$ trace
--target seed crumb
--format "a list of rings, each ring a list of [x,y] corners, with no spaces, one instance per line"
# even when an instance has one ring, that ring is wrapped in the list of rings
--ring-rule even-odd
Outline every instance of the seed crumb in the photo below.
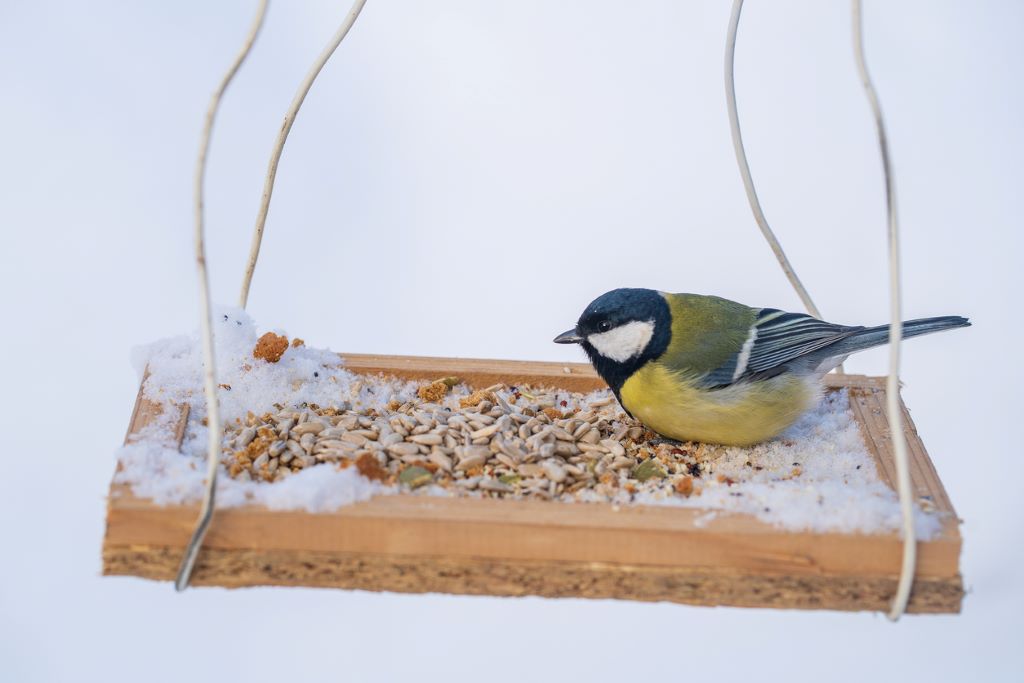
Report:
[[[559,420],[564,418],[563,412],[553,407],[546,407],[541,411],[548,417],[552,420]]]
[[[419,387],[417,394],[419,398],[426,402],[433,403],[439,402],[447,395],[451,388],[458,384],[459,380],[455,377],[445,377]]]
[[[287,337],[277,335],[272,332],[268,332],[259,338],[253,352],[255,358],[262,359],[272,363],[278,362],[288,347],[288,341]]]
[[[364,453],[354,462],[361,475],[371,480],[378,481],[384,481],[388,479],[389,473],[379,462],[373,454],[369,453]]]
[[[475,407],[485,400],[491,400],[492,396],[492,392],[485,390],[478,390],[466,397],[460,399],[460,407],[464,408]]]
[[[693,477],[688,475],[680,479],[675,484],[675,490],[680,494],[686,497],[690,497],[694,491]]]

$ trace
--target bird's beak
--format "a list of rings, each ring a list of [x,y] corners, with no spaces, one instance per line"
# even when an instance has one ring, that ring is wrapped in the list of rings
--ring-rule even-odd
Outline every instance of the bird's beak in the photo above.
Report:
[[[577,332],[575,328],[573,328],[561,334],[554,338],[554,343],[563,344],[571,344],[580,343],[584,339]]]

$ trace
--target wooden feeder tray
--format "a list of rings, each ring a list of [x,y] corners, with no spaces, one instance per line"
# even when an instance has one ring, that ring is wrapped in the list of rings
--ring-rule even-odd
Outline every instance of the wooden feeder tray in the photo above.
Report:
[[[721,514],[705,523],[697,522],[707,511],[673,507],[393,495],[380,496],[327,513],[273,511],[257,506],[217,509],[192,577],[192,584],[234,587],[266,585],[327,587],[415,593],[432,592],[481,595],[610,598],[708,605],[843,610],[887,610],[896,588],[903,546],[898,535],[795,532],[783,530],[742,514]],[[103,573],[172,581],[198,515],[198,504],[162,506],[133,496],[126,485],[111,485],[103,550]],[[957,516],[904,406],[914,497],[929,501],[944,518],[941,534],[918,545],[918,565],[908,611],[922,613],[959,612],[964,590],[958,567],[961,543]],[[391,375],[421,381],[455,374],[476,389],[499,383],[538,385],[585,393],[606,386],[589,365],[531,362],[364,355],[344,355],[347,370],[358,373]],[[891,488],[896,477],[885,411],[885,378],[831,374],[824,379],[830,389],[848,388],[851,408],[883,481]],[[133,437],[160,412],[160,406],[145,400],[140,393],[127,435]],[[178,436],[183,435],[188,413],[182,411]]]

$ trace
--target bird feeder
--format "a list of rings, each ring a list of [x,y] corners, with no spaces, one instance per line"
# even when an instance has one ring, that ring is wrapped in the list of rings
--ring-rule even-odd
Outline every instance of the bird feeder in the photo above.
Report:
[[[745,515],[726,515],[701,523],[705,510],[663,507],[398,495],[379,496],[329,513],[274,511],[255,506],[218,509],[192,576],[193,585],[236,587],[267,585],[327,587],[413,593],[432,592],[481,595],[610,598],[708,605],[843,610],[885,610],[897,584],[902,542],[897,533],[871,534],[790,532]],[[123,485],[111,486],[103,551],[103,573],[173,581],[198,512],[198,505],[161,506],[135,496]],[[914,497],[944,517],[941,534],[918,544],[919,557],[909,612],[959,612],[964,589],[958,567],[961,542],[956,514],[905,408]],[[357,373],[421,380],[456,375],[475,389],[500,383],[558,387],[568,391],[591,391],[605,386],[589,365],[533,362],[360,355],[344,355],[345,368]],[[890,435],[884,413],[885,378],[830,374],[827,379],[828,390],[847,389],[857,425],[884,482],[891,487],[895,477]],[[150,422],[159,408],[140,395],[127,432],[130,441]],[[185,433],[188,411],[179,412],[177,439]]]

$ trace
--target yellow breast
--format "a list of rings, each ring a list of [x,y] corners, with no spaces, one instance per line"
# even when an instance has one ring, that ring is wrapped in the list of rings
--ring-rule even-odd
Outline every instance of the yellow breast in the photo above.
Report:
[[[819,390],[816,382],[785,374],[770,379],[740,384],[711,391],[697,387],[692,381],[656,362],[649,362],[623,383],[620,394],[624,407],[649,428],[663,436],[682,441],[697,441],[729,445],[746,446],[772,438],[789,426],[818,399]]]

